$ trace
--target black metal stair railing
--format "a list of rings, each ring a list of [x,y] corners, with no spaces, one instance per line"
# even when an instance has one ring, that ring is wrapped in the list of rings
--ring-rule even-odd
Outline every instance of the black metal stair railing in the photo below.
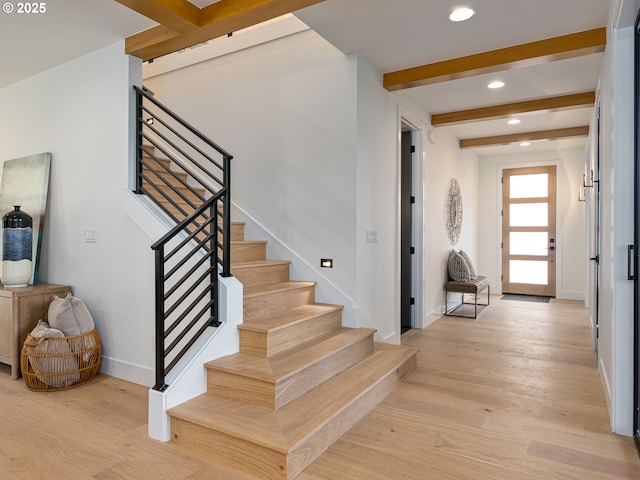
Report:
[[[153,94],[145,88],[134,87],[137,98],[137,152],[135,193],[148,195],[177,225],[150,247],[155,251],[155,312],[156,380],[153,388],[160,391],[166,389],[165,378],[209,326],[219,326],[218,275],[230,276],[230,163],[232,156],[154,98]]]

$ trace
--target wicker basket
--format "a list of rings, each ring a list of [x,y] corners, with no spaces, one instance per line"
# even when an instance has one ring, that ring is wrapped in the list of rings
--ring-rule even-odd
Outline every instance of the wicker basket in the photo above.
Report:
[[[95,329],[87,333],[73,336],[57,338],[34,338],[28,335],[21,351],[21,370],[26,385],[30,390],[45,391],[62,390],[81,385],[88,382],[96,376],[100,367],[102,348],[99,335]]]

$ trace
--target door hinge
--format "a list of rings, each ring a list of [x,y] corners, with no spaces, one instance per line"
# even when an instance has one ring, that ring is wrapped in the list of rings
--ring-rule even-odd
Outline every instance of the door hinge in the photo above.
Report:
[[[411,153],[415,153],[415,146],[413,145],[411,145],[410,150]]]
[[[411,204],[415,204],[416,201],[415,196],[410,196],[410,202]]]
[[[504,177],[502,177],[501,180],[501,184],[505,183],[504,182]]]
[[[503,216],[503,210],[501,210],[501,216]]]
[[[503,275],[501,275],[501,281],[505,280],[504,279]]]
[[[502,241],[501,243],[501,249],[503,249],[504,248],[503,243]]]
[[[415,254],[415,247],[410,247],[410,254]]]
[[[411,297],[409,301],[410,306],[411,305],[415,305],[415,298],[413,297]]]

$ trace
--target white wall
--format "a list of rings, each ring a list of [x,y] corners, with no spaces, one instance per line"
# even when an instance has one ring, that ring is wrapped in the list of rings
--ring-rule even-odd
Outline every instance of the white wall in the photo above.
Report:
[[[585,150],[581,148],[563,150],[534,152],[517,154],[480,157],[480,204],[481,220],[479,228],[479,249],[481,253],[478,268],[491,278],[493,292],[501,294],[501,218],[500,213],[502,206],[500,182],[502,169],[538,165],[556,165],[557,199],[557,244],[556,297],[564,299],[584,300],[585,292],[585,266],[584,259],[586,255],[584,235],[585,229],[585,203],[578,202],[578,191],[585,165]]]
[[[432,136],[434,143],[425,141],[425,186],[426,190],[425,201],[426,248],[425,263],[425,313],[427,317],[427,324],[438,318],[444,311],[443,285],[448,279],[447,260],[451,249],[464,250],[469,254],[479,275],[486,275],[481,264],[481,257],[477,245],[479,227],[484,219],[480,219],[479,198],[479,165],[477,156],[469,151],[460,151],[459,140],[444,129],[434,129]],[[451,245],[445,226],[445,207],[451,178],[456,178],[460,186],[463,205],[463,223],[461,232],[457,245]]]
[[[153,260],[149,239],[123,213],[122,202],[128,182],[129,77],[136,66],[122,53],[125,45],[121,42],[0,90],[0,133],[0,161],[48,151],[52,156],[48,210],[45,227],[40,280],[44,282],[71,285],[75,294],[85,301],[93,316],[104,346],[103,372],[149,386],[153,381],[153,359],[152,342],[153,320]],[[88,227],[96,229],[97,243],[84,243],[85,231]]]

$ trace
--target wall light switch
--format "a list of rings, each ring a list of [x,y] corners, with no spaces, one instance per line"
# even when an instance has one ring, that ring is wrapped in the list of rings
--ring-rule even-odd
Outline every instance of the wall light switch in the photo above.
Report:
[[[377,243],[378,241],[378,232],[373,230],[368,230],[367,229],[366,234],[367,243]]]
[[[97,241],[96,234],[96,230],[94,229],[87,229],[85,233],[85,242],[88,243],[96,243]]]

